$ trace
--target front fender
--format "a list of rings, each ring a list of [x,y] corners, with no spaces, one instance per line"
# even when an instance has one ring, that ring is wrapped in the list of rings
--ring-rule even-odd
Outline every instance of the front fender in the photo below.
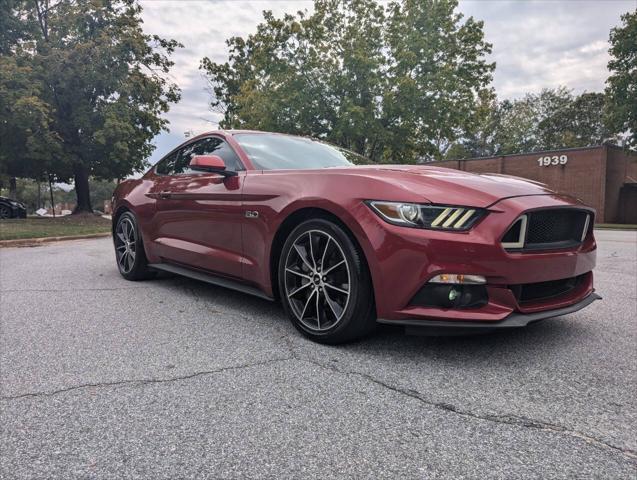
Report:
[[[358,220],[365,217],[372,212],[362,201],[351,201],[347,207],[325,198],[305,197],[294,201],[284,207],[276,216],[272,226],[272,241],[267,242],[267,247],[264,253],[264,258],[269,260],[262,265],[267,265],[263,287],[271,294],[271,287],[269,280],[272,274],[269,261],[277,232],[282,228],[285,221],[301,211],[310,209],[323,211],[339,219],[348,229],[362,250],[370,272],[375,292],[378,284],[382,284],[378,261],[375,255],[373,246],[368,236],[368,228],[372,226],[372,221],[367,227]]]

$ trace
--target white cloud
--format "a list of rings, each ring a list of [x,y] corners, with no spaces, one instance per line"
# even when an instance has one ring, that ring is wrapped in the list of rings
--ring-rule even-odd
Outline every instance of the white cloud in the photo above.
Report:
[[[295,12],[312,6],[313,1],[235,1],[168,0],[164,1],[142,0],[144,28],[147,33],[178,40],[186,47],[178,50],[172,57],[175,63],[171,71],[171,79],[182,88],[182,100],[177,104],[172,106],[166,117],[170,120],[170,133],[164,133],[155,138],[156,150],[151,158],[154,163],[170,149],[184,140],[184,132],[192,131],[196,134],[216,129],[219,116],[209,110],[210,95],[207,90],[207,84],[199,68],[200,60],[206,56],[216,61],[223,61],[227,58],[228,52],[225,40],[233,36],[245,36],[253,32],[262,19],[262,10],[271,10],[277,15],[281,15],[285,12]]]
[[[578,50],[583,54],[599,53],[600,52],[607,51],[609,47],[608,41],[602,40],[598,40],[583,46]]]
[[[493,44],[492,60],[497,64],[494,79],[495,89],[501,98],[516,98],[528,92],[565,85],[577,92],[602,90],[607,74],[609,30],[620,23],[620,15],[635,8],[635,0],[616,0],[594,1],[564,0],[546,1],[460,0],[459,11],[484,22],[486,39]],[[280,1],[261,1],[141,0],[145,30],[150,33],[176,39],[186,46],[174,55],[175,65],[171,73],[173,80],[182,88],[182,99],[166,116],[170,121],[171,132],[160,135],[155,142],[158,147],[151,160],[156,160],[184,139],[183,133],[188,129],[198,133],[215,129],[219,116],[210,111],[208,106],[210,99],[206,83],[199,70],[199,62],[205,55],[216,61],[226,60],[228,52],[224,41],[231,36],[246,36],[254,31],[262,19],[262,10],[269,9],[277,15],[312,8],[312,0]]]
[[[484,21],[486,40],[493,44],[492,60],[496,62],[494,85],[500,98],[517,98],[528,92],[536,92],[544,88],[552,88],[563,85],[579,93],[583,91],[601,91],[608,74],[606,67],[608,60],[608,41],[610,29],[620,23],[620,15],[636,7],[634,0],[615,0],[593,1],[580,0],[532,1],[502,1],[496,0],[460,1],[459,9],[463,13]]]

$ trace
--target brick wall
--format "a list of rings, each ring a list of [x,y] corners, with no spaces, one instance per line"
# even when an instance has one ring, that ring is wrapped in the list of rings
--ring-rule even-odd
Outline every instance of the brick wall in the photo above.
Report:
[[[606,198],[607,222],[637,224],[637,152],[630,152],[617,148],[609,148],[608,155]]]
[[[458,160],[438,162],[442,166],[463,170],[476,173],[497,173],[517,176],[545,183],[552,189],[558,192],[574,196],[597,210],[596,222],[606,222],[606,215],[613,216],[619,196],[619,190],[622,185],[617,185],[617,179],[608,180],[606,176],[606,168],[608,147],[601,146],[592,148],[576,149],[569,149],[556,151],[478,159]],[[538,159],[547,156],[551,157],[565,155],[568,161],[563,165],[540,166]],[[610,207],[613,211],[606,208],[605,200],[607,186],[617,191],[615,205]]]

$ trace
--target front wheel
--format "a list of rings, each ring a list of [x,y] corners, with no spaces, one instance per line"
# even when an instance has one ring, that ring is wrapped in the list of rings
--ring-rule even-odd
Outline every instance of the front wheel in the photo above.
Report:
[[[141,280],[153,278],[157,273],[149,269],[140,231],[135,216],[130,212],[125,212],[118,218],[114,234],[114,242],[117,265],[120,273],[126,280]]]
[[[337,344],[357,339],[371,332],[375,325],[375,311],[371,280],[362,254],[347,234],[339,225],[324,219],[308,220],[295,228],[288,238],[283,248],[279,263],[279,290],[284,308],[295,327],[312,340],[322,343]]]

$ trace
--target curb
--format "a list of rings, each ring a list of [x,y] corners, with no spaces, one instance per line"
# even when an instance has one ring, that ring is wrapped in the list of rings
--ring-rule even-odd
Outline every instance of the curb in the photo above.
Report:
[[[637,231],[637,226],[631,225],[621,225],[619,224],[615,225],[603,224],[601,225],[595,225],[594,229],[598,230],[619,231]]]
[[[48,237],[24,239],[0,240],[0,248],[19,247],[31,247],[38,246],[49,243],[72,240],[92,239],[110,237],[112,233],[108,232],[103,233],[57,237]]]

